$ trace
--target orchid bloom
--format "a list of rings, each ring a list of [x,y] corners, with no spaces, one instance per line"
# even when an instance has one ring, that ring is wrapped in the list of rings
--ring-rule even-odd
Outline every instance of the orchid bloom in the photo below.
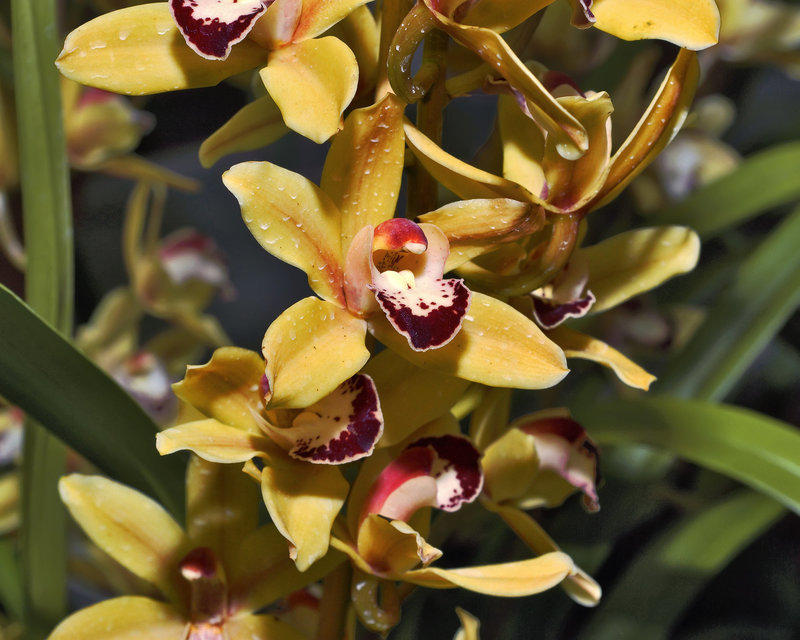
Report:
[[[206,365],[188,367],[185,379],[173,387],[178,398],[196,410],[196,418],[159,433],[155,444],[162,455],[188,449],[207,460],[218,463],[240,463],[257,459],[264,465],[259,474],[263,499],[274,523],[290,543],[290,554],[303,571],[326,553],[332,522],[344,502],[349,486],[336,466],[370,455],[383,430],[383,420],[376,390],[369,375],[357,374],[317,401],[301,409],[265,410],[264,399],[270,390],[264,375],[264,361],[257,353],[234,347],[217,349]]]
[[[347,524],[337,525],[331,545],[349,556],[355,570],[353,581],[353,603],[362,622],[371,629],[385,632],[395,624],[400,613],[395,581],[436,588],[462,587],[477,592],[499,596],[514,597],[538,593],[557,584],[572,571],[573,565],[569,556],[556,552],[532,559],[502,564],[444,570],[430,566],[443,553],[425,541],[422,533],[427,527],[427,506],[452,512],[477,498],[484,483],[478,452],[468,439],[457,434],[457,425],[452,417],[445,417],[425,427],[399,447],[375,453],[365,462],[353,487],[348,503]]]
[[[544,339],[536,325],[504,303],[466,289],[460,281],[442,279],[449,249],[443,234],[436,226],[392,218],[399,190],[403,163],[402,104],[389,94],[376,105],[350,113],[343,132],[333,142],[324,166],[321,189],[301,176],[265,162],[249,162],[237,165],[223,175],[224,183],[238,199],[247,228],[269,253],[307,272],[310,286],[322,299],[307,297],[286,310],[267,330],[262,347],[267,364],[271,406],[302,407],[317,400],[359,370],[370,356],[363,342],[368,329],[385,344],[419,366],[486,384],[537,389],[555,384],[566,374],[560,352]],[[485,220],[494,215],[512,225],[517,218],[502,209],[506,206],[519,210],[520,203],[499,199],[499,211],[480,201]]]
[[[158,503],[134,490],[99,476],[70,475],[61,479],[59,489],[63,502],[90,538],[104,551],[129,570],[161,591],[166,601],[137,596],[121,596],[82,609],[65,619],[49,636],[51,640],[95,640],[102,638],[137,637],[182,640],[221,640],[234,637],[259,637],[265,640],[301,640],[304,636],[272,615],[255,613],[267,604],[320,578],[341,560],[333,554],[310,572],[300,573],[284,554],[281,536],[270,524],[257,529],[256,486],[238,470],[193,458],[187,473],[187,531],[183,530]]]
[[[258,67],[265,87],[278,106],[288,127],[317,142],[322,142],[338,131],[341,125],[341,115],[355,94],[358,81],[358,65],[352,51],[340,40],[332,36],[316,38],[368,0],[344,0],[340,2],[297,0],[171,0],[117,10],[84,24],[69,35],[57,63],[62,74],[81,83],[116,92],[138,95],[213,85],[238,73]]]

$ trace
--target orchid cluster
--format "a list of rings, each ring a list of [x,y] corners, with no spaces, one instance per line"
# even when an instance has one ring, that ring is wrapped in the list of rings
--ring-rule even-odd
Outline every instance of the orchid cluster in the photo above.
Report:
[[[697,54],[720,39],[720,9],[711,0],[170,0],[148,4],[126,2],[69,33],[56,63],[62,77],[70,162],[78,169],[101,170],[137,180],[125,217],[123,255],[131,286],[111,292],[76,339],[84,352],[119,381],[162,427],[154,443],[162,457],[189,450],[185,523],[179,523],[152,498],[100,475],[70,474],[59,482],[60,498],[93,543],[149,586],[145,595],[124,595],[78,610],[54,628],[52,640],[136,637],[187,639],[355,639],[366,629],[386,636],[399,623],[404,602],[415,590],[458,588],[490,596],[525,597],[559,586],[578,604],[593,608],[601,599],[601,586],[548,535],[538,516],[580,494],[588,527],[601,502],[601,451],[583,425],[548,390],[568,380],[570,361],[583,360],[608,368],[622,394],[647,391],[655,376],[609,343],[584,331],[582,318],[612,310],[696,266],[700,237],[686,225],[645,226],[599,234],[591,213],[613,202],[638,176],[633,196],[651,203],[681,196],[735,166],[738,158],[722,150],[711,175],[689,171],[685,159],[705,137],[697,116],[659,159],[686,122],[701,73]],[[129,154],[152,121],[115,94],[138,96],[214,85],[225,80],[251,86],[256,97],[207,138],[198,152],[206,168],[233,153],[253,152],[292,132],[328,148],[319,181],[268,161],[245,161],[227,168],[220,179],[239,205],[243,224],[266,252],[306,274],[309,290],[266,327],[260,352],[235,346],[206,308],[214,295],[233,292],[225,264],[212,240],[189,229],[159,238],[166,187],[193,189],[199,185]],[[585,50],[598,31],[619,39],[664,41],[671,62],[646,99],[655,61],[637,77],[631,74],[620,114],[606,89],[578,84],[568,67],[545,67]],[[437,533],[457,511],[479,512],[506,524],[529,554],[523,558],[462,566],[462,555],[448,562],[447,538]],[[463,159],[443,145],[446,105],[481,95],[497,96],[490,139],[474,159]],[[168,323],[168,330],[142,345],[137,332],[145,313]],[[478,639],[478,620],[459,608],[459,638]],[[202,357],[202,348],[214,348],[206,364],[190,364],[170,388],[176,370]],[[728,46],[741,35],[728,28]]]

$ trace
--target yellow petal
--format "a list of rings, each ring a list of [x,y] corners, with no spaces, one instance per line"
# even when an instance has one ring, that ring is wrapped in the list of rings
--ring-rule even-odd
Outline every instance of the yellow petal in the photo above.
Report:
[[[142,95],[189,88],[212,86],[233,75],[263,65],[268,53],[248,39],[234,47],[226,61],[208,60],[199,56],[187,46],[170,13],[168,3],[160,2],[126,8],[103,15],[83,25],[68,35],[56,63],[62,74],[82,84],[124,94]]]
[[[173,391],[181,399],[211,418],[246,431],[259,432],[253,416],[262,403],[260,384],[264,374],[265,364],[263,358],[257,353],[237,347],[223,347],[215,350],[209,362],[203,365],[188,366],[183,380],[173,385]]]
[[[599,339],[573,330],[565,326],[561,326],[547,332],[548,337],[563,349],[567,358],[579,358],[594,361],[612,369],[621,381],[632,387],[647,391],[650,385],[656,378],[618,351]]]
[[[344,19],[336,24],[328,33],[342,40],[353,52],[356,57],[359,67],[359,78],[356,96],[366,95],[375,85],[378,69],[380,26],[372,12],[368,7],[363,5],[358,7]]]
[[[420,565],[424,566],[442,556],[442,552],[426,542],[418,532],[405,522],[397,520],[389,521],[376,514],[369,514],[359,526],[357,545],[358,553],[368,565],[370,573],[401,579],[405,572]]]
[[[341,228],[340,212],[327,195],[315,185],[302,176],[267,162],[246,162],[236,165],[223,174],[223,182],[239,201],[244,221],[255,238],[268,252],[286,262],[303,270],[308,276],[310,286],[319,296],[343,306],[343,277],[341,269],[342,259],[339,240]]]
[[[540,195],[546,186],[546,179],[542,165],[545,149],[545,136],[541,128],[522,111],[514,98],[507,95],[500,95],[498,99],[498,124],[502,142],[503,176],[523,186],[533,194]]]
[[[510,414],[511,391],[503,388],[492,388],[486,390],[471,417],[469,427],[469,437],[477,448],[482,451],[492,442],[501,436],[506,429],[509,422]]]
[[[284,121],[289,128],[318,143],[324,142],[342,127],[342,114],[354,96],[358,82],[358,64],[352,51],[339,39],[330,37],[308,40],[292,44],[272,52],[267,65],[260,72],[263,83],[282,113]]]
[[[299,21],[291,39],[295,42],[316,37],[344,18],[358,7],[367,3],[370,0],[302,0],[302,9]]]
[[[612,157],[609,172],[604,185],[591,204],[591,208],[597,208],[611,201],[642,171],[649,165],[672,139],[682,126],[688,113],[699,78],[699,66],[695,52],[682,49],[667,74],[646,111],[629,136]]]
[[[586,265],[589,275],[587,287],[597,298],[590,312],[596,313],[613,307],[636,295],[654,288],[673,276],[691,271],[697,263],[700,249],[700,240],[696,233],[687,227],[675,226],[666,226],[633,230],[618,235],[592,246],[576,250],[570,260]]]
[[[288,130],[283,121],[280,111],[272,98],[267,95],[253,101],[241,109],[202,143],[199,152],[199,159],[204,168],[208,168],[228,154],[253,150],[268,146],[283,136]]]
[[[156,448],[162,456],[183,450],[189,450],[206,460],[218,463],[234,463],[247,461],[270,450],[270,440],[264,436],[233,427],[212,419],[191,422],[170,428],[156,435]]]
[[[180,640],[186,636],[189,623],[173,606],[144,597],[134,596],[125,596],[104,601],[80,610],[67,618],[48,636],[49,640],[134,640],[140,638],[146,638],[154,640]]]
[[[282,459],[276,458],[262,470],[262,496],[273,523],[290,543],[290,557],[295,561],[298,571],[304,571],[327,553],[333,521],[341,508],[348,493],[349,485],[336,467],[328,465],[315,465],[286,458]]]
[[[384,420],[384,433],[377,446],[386,447],[396,444],[425,424],[447,412],[463,394],[470,383],[459,378],[419,368],[390,350],[385,350],[367,362],[363,372],[371,376],[377,388]]]
[[[553,2],[555,0],[527,0],[523,2],[516,0],[493,0],[489,2],[485,1],[474,3],[468,9],[461,23],[483,27],[502,33],[518,25]]]
[[[519,497],[533,480],[538,472],[539,461],[535,445],[535,438],[517,429],[509,429],[505,434],[485,449],[481,463],[484,472],[485,492],[496,502],[501,502]]]
[[[365,346],[366,322],[333,305],[310,296],[300,301],[282,313],[267,330],[262,345],[262,349],[267,365],[266,373],[272,393],[269,407],[305,408],[332,392],[337,386],[357,372],[369,359],[369,352]]]
[[[483,294],[473,292],[472,302],[460,331],[451,342],[442,347],[423,352],[412,351],[406,340],[392,328],[380,313],[371,319],[370,328],[379,340],[413,363],[423,367],[491,386],[531,389],[547,388],[558,383],[568,372],[564,355],[556,345],[547,339],[534,323],[506,304]]]
[[[346,119],[343,131],[336,136],[327,155],[321,181],[321,187],[331,198],[342,214],[342,226],[341,235],[342,255],[346,255],[352,239],[361,229],[368,225],[375,226],[393,217],[400,188],[404,158],[403,112],[404,106],[394,95],[388,94],[379,102],[369,107],[353,111]]]
[[[459,607],[456,607],[456,612],[459,618],[461,626],[452,640],[479,640],[479,633],[480,623],[478,619]]]
[[[258,485],[241,470],[238,465],[227,465],[211,463],[193,455],[187,468],[186,497],[186,518],[187,532],[194,546],[212,547],[220,556],[224,567],[231,567],[237,558],[242,540],[258,527]]]
[[[574,565],[569,556],[559,552],[553,552],[534,559],[500,564],[447,570],[430,567],[407,572],[403,577],[405,581],[432,588],[448,588],[459,587],[483,594],[508,597],[517,597],[530,595],[542,592],[560,583],[573,570]]]
[[[306,636],[287,623],[271,615],[249,615],[242,617],[237,617],[226,621],[224,626],[226,640],[306,640]]]
[[[626,40],[653,39],[663,39],[689,49],[697,50],[706,48],[718,42],[720,23],[719,10],[713,0],[594,0],[590,8],[596,19],[594,26],[611,34]]]
[[[71,514],[91,539],[104,551],[136,575],[155,585],[167,596],[175,599],[178,592],[176,585],[178,575],[177,564],[187,551],[187,540],[182,530],[160,505],[139,492],[103,477],[74,474],[61,478],[58,492]]]

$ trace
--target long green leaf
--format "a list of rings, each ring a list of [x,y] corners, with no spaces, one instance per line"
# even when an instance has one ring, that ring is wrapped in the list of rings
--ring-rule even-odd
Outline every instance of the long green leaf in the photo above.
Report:
[[[43,321],[14,294],[0,285],[0,394],[25,411],[114,479],[139,489],[153,496],[176,515],[182,511],[183,466],[179,458],[161,458],[155,450],[156,426],[140,406],[106,374]]]
[[[797,178],[797,169],[800,165],[800,142],[793,142],[771,148],[749,157],[733,172],[697,190],[680,202],[659,212],[651,219],[653,224],[678,224],[690,226],[704,239],[712,237],[724,230],[780,205],[793,202],[800,198],[800,182]]]
[[[725,288],[715,301],[702,325],[689,342],[671,362],[654,387],[655,391],[679,396],[718,400],[723,398],[767,344],[777,333],[800,303],[800,253],[797,249],[797,242],[800,237],[800,207],[779,225],[738,268],[734,282]]]
[[[26,252],[26,297],[30,305],[59,331],[69,336],[72,328],[74,277],[70,188],[61,110],[59,79],[53,63],[59,48],[55,0],[12,0],[13,55]],[[58,621],[66,613],[66,564],[65,511],[58,497],[56,483],[64,468],[66,456],[64,446],[37,425],[29,424],[26,431],[22,466],[22,561],[26,599],[26,617],[31,628],[34,621],[44,627]],[[28,631],[31,638],[40,635],[42,631]]]
[[[772,499],[748,490],[744,490],[696,515],[687,515],[666,531],[640,553],[584,630],[579,638],[626,640],[661,640],[669,637],[670,628],[703,587],[739,553],[785,513],[785,509]]]
[[[576,412],[579,419],[593,438],[600,444],[622,444],[637,443],[655,446],[700,465],[729,476],[771,497],[796,512],[800,513],[800,431],[784,423],[745,409],[699,401],[660,396],[621,400],[596,405]]]

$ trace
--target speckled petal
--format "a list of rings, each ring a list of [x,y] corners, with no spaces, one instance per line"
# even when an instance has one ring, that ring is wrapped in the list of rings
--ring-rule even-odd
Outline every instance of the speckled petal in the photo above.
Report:
[[[464,504],[475,500],[483,487],[483,473],[479,462],[480,454],[466,437],[452,435],[445,435],[423,438],[410,444],[408,450],[423,447],[433,449],[436,455],[431,472],[436,481],[437,488],[436,507],[445,511],[456,511]]]

